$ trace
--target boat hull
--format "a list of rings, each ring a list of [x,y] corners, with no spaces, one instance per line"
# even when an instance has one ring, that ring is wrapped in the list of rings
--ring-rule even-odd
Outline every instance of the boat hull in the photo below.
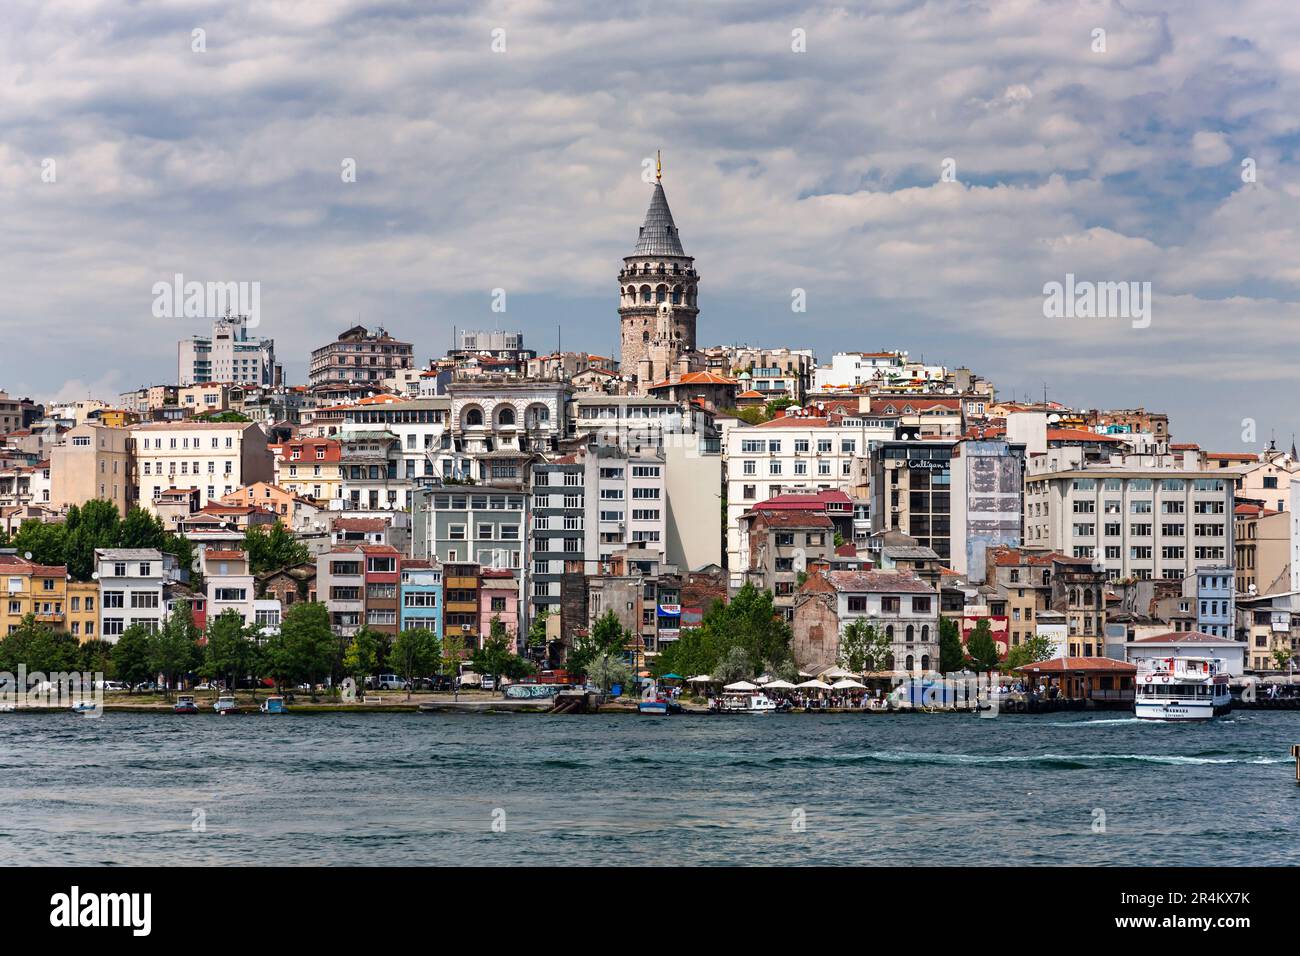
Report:
[[[638,702],[638,713],[645,715],[665,716],[669,714],[669,706],[667,702],[661,702],[657,701],[647,702]]]
[[[1172,721],[1204,721],[1229,712],[1232,707],[1230,697],[1227,702],[1216,703],[1212,700],[1146,700],[1138,699],[1135,703],[1135,715],[1138,719]]]

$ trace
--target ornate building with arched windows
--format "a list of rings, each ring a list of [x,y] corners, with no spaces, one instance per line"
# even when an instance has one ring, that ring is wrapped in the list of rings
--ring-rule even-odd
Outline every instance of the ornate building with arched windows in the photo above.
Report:
[[[621,327],[621,373],[634,379],[633,390],[643,394],[648,386],[669,379],[686,364],[681,360],[696,349],[697,290],[698,280],[693,258],[686,255],[661,182],[657,176],[647,212],[633,253],[625,258],[619,277],[619,311]]]

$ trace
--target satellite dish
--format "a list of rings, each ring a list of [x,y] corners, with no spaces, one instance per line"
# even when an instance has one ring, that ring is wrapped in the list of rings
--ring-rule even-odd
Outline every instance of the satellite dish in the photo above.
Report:
[[[32,552],[28,551],[23,554],[25,559],[30,561],[33,556]]]
[[[95,572],[92,572],[91,576],[93,580],[98,580],[100,576],[98,571],[93,571]]]
[[[1048,422],[1059,422],[1061,419],[1061,415],[1053,413],[1048,416]]]

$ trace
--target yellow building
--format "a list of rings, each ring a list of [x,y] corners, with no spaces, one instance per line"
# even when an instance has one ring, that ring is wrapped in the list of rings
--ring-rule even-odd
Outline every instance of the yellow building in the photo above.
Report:
[[[3,602],[0,606],[0,634],[11,634],[28,614],[33,614],[37,620],[59,630],[66,630],[67,567],[39,565],[13,554],[0,555],[0,586],[3,590]]]
[[[99,586],[97,582],[70,582],[66,583],[66,630],[82,643],[98,638],[99,600]]]

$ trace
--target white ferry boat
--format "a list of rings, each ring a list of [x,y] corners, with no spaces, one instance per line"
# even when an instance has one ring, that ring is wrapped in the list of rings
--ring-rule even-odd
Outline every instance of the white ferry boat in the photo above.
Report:
[[[1177,721],[1190,720],[1207,720],[1229,711],[1232,705],[1226,661],[1218,658],[1158,658],[1138,661],[1135,696],[1135,712],[1138,719]]]

